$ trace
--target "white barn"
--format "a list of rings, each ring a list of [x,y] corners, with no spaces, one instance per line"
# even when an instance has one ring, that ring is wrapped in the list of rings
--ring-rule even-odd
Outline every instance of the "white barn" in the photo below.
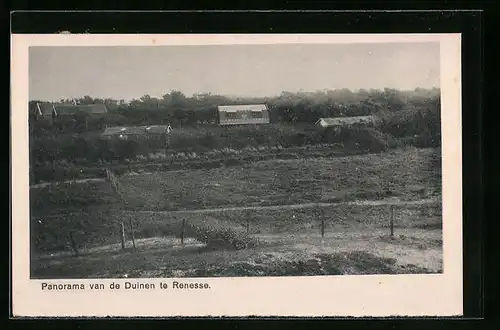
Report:
[[[373,116],[357,116],[353,117],[342,117],[320,118],[314,123],[321,128],[325,128],[332,127],[338,129],[344,128],[361,127],[368,127],[373,126],[376,122],[376,118]]]
[[[267,106],[264,104],[252,104],[248,105],[232,105],[218,106],[218,122],[220,126],[235,125],[265,124],[270,123],[269,116],[269,112]]]

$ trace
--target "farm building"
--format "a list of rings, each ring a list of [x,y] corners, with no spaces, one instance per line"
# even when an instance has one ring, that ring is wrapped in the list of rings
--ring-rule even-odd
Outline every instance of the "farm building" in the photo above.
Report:
[[[36,115],[37,119],[48,119],[52,120],[52,116],[54,115],[54,104],[50,103],[36,103],[36,107],[34,110],[34,114]]]
[[[269,123],[269,112],[267,106],[264,104],[255,104],[251,105],[234,105],[218,106],[218,113],[219,125],[223,126],[234,125],[266,124]]]
[[[364,127],[370,127],[374,125],[377,119],[373,116],[356,116],[354,117],[340,117],[324,118],[320,118],[315,124],[322,128],[327,128],[332,127],[337,131],[343,128]]]
[[[106,140],[131,140],[135,141],[148,140],[167,141],[167,136],[173,129],[169,125],[153,125],[149,126],[123,127],[110,127],[105,129],[101,135],[101,139]]]
[[[107,107],[103,104],[89,104],[83,105],[67,104],[41,103],[36,103],[36,115],[38,119],[46,120],[51,121],[58,117],[62,118],[66,117],[73,116],[78,113],[84,113],[92,117],[101,117],[107,115]]]

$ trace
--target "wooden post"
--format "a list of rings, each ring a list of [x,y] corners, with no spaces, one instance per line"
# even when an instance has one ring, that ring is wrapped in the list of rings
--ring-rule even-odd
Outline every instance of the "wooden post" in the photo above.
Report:
[[[322,217],[321,222],[321,237],[324,237],[325,229],[324,217],[323,219]]]
[[[125,239],[126,241],[125,232],[125,227],[123,222],[121,222],[121,243],[122,249],[125,249]]]
[[[73,236],[73,233],[71,232],[69,233],[70,243],[72,248],[75,254],[75,256],[78,256],[79,254],[79,252]]]
[[[129,222],[130,222],[131,236],[133,247],[134,251],[136,249],[135,240],[135,235],[133,225],[133,221],[131,216]]]
[[[181,231],[181,245],[185,244],[184,243],[184,239],[185,223],[185,219],[182,220]]]
[[[391,210],[390,227],[390,236],[393,237],[394,235],[394,205],[391,205]]]
[[[249,227],[250,225],[248,217],[246,220],[246,231],[248,235],[249,233]]]
[[[165,153],[166,157],[168,155],[168,151],[170,144],[170,136],[168,131],[167,134],[165,136],[165,146],[164,144]]]
[[[125,210],[129,209],[128,208],[128,204],[126,200],[124,198],[119,185],[118,179],[111,170],[107,169],[106,170],[106,176],[107,178],[110,182],[114,190],[118,195],[119,196]],[[131,216],[129,219],[129,224],[131,233],[131,237],[134,251],[136,249],[135,238],[135,234],[133,224],[133,220]]]

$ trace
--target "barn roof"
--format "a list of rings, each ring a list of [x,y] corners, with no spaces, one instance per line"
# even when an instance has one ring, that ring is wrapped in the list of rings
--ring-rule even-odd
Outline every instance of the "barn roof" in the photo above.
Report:
[[[318,122],[322,121],[328,126],[349,125],[359,123],[372,123],[376,120],[374,116],[356,116],[354,117],[337,117],[325,118],[321,118],[315,123],[320,123]]]
[[[73,115],[78,112],[84,112],[90,115],[97,114],[106,114],[107,112],[106,106],[103,104],[88,104],[84,105],[64,104],[56,104],[55,107],[57,115]]]
[[[81,111],[88,113],[89,115],[96,114],[107,114],[107,107],[103,104],[96,104],[80,105],[57,103],[37,103],[37,110],[40,115],[51,115],[55,109],[56,115],[73,115],[78,112]]]
[[[37,111],[39,115],[52,115],[53,108],[53,104],[49,103],[37,103]]]
[[[169,131],[168,130],[169,125],[152,125],[148,126],[141,126],[141,128],[146,132],[144,133],[153,134],[162,134]]]
[[[158,134],[162,134],[168,132],[168,125],[151,125],[149,126],[137,126],[121,127],[123,126],[117,127],[110,127],[106,128],[102,134],[102,136],[123,135],[141,135]]]
[[[72,104],[54,104],[54,108],[56,113],[56,115],[73,115],[79,111],[78,107]]]
[[[262,111],[267,110],[267,106],[264,104],[250,104],[248,105],[232,105],[218,106],[218,110],[222,112],[228,112],[249,111]]]
[[[88,104],[86,105],[78,105],[78,109],[81,111],[84,111],[90,114],[105,114],[107,113],[107,109],[105,105],[103,104]]]
[[[105,128],[104,132],[100,135],[106,136],[115,135],[121,134],[122,135],[130,134],[134,134],[134,132],[137,134],[143,134],[142,130],[138,127],[107,127],[109,128]]]

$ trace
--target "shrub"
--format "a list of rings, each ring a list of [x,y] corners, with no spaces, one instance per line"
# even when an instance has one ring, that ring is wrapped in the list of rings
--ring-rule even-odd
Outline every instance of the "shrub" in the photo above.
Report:
[[[218,248],[243,249],[257,246],[258,243],[256,239],[250,236],[242,229],[233,227],[235,226],[228,222],[218,220],[212,217],[207,217],[203,220],[196,221],[194,220],[186,222],[186,233],[209,246]]]
[[[345,148],[350,149],[358,149],[373,152],[379,152],[387,150],[389,148],[397,146],[397,143],[393,137],[388,134],[385,134],[372,128],[344,128],[338,133],[331,129],[324,130],[324,139],[333,145],[341,145]]]
[[[378,115],[379,119],[377,129],[384,133],[389,134],[397,138],[401,138],[407,143],[420,147],[436,147],[440,145],[441,135],[440,106],[439,101],[436,100],[421,107],[402,111],[382,113]]]

